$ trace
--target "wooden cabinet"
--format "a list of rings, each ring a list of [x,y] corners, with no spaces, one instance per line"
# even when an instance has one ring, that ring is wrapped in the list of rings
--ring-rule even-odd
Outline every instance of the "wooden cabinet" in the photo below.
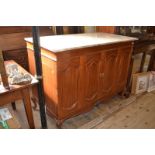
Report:
[[[65,120],[69,118],[90,110],[96,103],[104,101],[108,99],[114,95],[125,90],[125,86],[126,84],[131,52],[132,52],[132,38],[130,41],[103,45],[99,45],[95,46],[67,49],[59,52],[53,52],[53,50],[47,49],[42,45],[45,48],[41,48],[42,61],[43,73],[44,91],[46,100],[47,112],[50,116],[55,117],[59,125]],[[33,45],[31,41],[27,41],[27,46],[30,70],[33,75],[35,72],[33,53]],[[69,36],[73,37],[75,35],[70,35]],[[81,35],[85,37],[85,34]],[[63,37],[67,37],[68,35],[66,35]],[[62,37],[61,35],[58,39]]]

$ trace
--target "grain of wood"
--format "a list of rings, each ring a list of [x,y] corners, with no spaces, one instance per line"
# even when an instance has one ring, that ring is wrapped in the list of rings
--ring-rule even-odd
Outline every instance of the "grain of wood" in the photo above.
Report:
[[[121,98],[117,96],[108,101],[103,104],[98,105],[89,112],[69,119],[65,121],[62,127],[62,128],[67,129],[78,129],[76,128],[85,129],[117,129],[134,129],[141,128],[146,129],[146,128],[150,129],[155,128],[155,96],[155,90],[154,92],[148,93],[144,93],[140,95],[136,96],[132,96],[131,98],[127,99],[121,99]],[[14,112],[16,116],[19,120],[22,128],[29,128],[26,118],[23,105],[22,106],[21,101],[20,101],[18,102],[17,103],[17,110],[18,111]],[[34,119],[36,128],[41,128],[39,111],[37,110],[33,111]],[[54,129],[56,128],[55,121],[51,117],[47,116],[48,128],[50,129]]]
[[[106,120],[95,127],[96,128],[98,129],[103,128],[128,128],[132,129],[143,128],[155,128],[155,113],[154,115],[155,107],[155,95],[152,93],[148,93],[138,97],[138,99],[137,100],[117,113],[110,117]]]

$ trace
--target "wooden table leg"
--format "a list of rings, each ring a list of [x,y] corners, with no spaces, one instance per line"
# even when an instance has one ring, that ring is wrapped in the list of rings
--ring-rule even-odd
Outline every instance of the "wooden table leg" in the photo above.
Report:
[[[32,109],[31,105],[31,101],[30,97],[29,88],[26,88],[22,90],[23,100],[24,104],[27,117],[28,122],[31,129],[34,129],[35,128],[34,123]]]

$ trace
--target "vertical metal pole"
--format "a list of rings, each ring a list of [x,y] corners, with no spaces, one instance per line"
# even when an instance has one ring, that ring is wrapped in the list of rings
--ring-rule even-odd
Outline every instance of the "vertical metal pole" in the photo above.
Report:
[[[42,73],[41,53],[40,48],[39,30],[39,27],[35,26],[33,26],[32,29],[33,40],[34,52],[35,59],[36,73],[37,78],[39,82],[37,86],[38,90],[38,97],[40,109],[41,124],[43,129],[47,128],[47,123],[45,109],[45,101],[43,89]]]

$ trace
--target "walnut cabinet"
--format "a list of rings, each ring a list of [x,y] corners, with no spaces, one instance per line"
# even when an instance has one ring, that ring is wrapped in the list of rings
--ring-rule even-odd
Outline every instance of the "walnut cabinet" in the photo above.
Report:
[[[46,101],[46,105],[47,113],[51,116],[57,119],[57,125],[60,125],[64,120],[82,113],[88,111],[93,108],[96,103],[102,102],[110,98],[114,95],[121,92],[125,91],[125,86],[127,81],[128,71],[132,49],[132,41],[127,42],[110,44],[87,47],[77,48],[55,53],[42,47],[41,49],[43,73],[44,90]],[[27,42],[28,55],[30,71],[33,74],[35,74],[35,69],[33,51],[33,43],[28,41]]]

